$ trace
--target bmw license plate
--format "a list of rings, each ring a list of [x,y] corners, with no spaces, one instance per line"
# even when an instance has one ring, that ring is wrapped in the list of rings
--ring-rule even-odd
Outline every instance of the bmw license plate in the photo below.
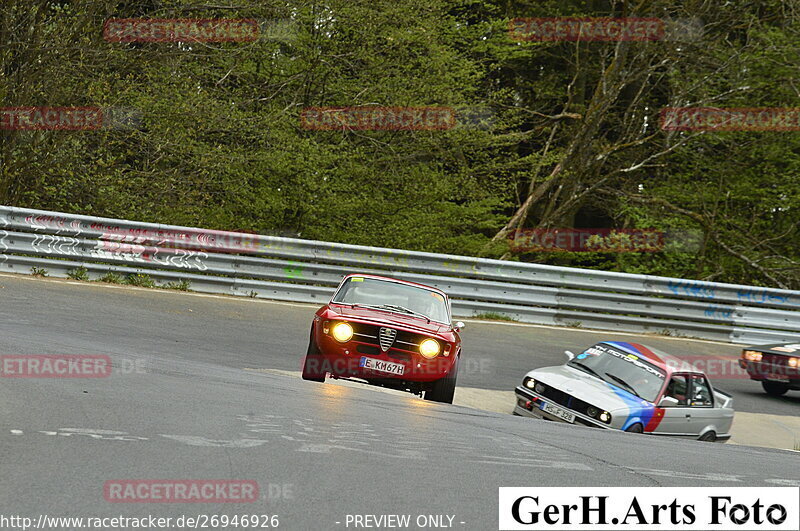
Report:
[[[405,366],[401,364],[385,361],[367,357],[361,357],[359,366],[363,368],[370,369],[375,371],[399,375],[403,375],[405,370]]]
[[[569,423],[574,423],[575,418],[574,414],[564,409],[547,402],[543,402],[539,409]]]

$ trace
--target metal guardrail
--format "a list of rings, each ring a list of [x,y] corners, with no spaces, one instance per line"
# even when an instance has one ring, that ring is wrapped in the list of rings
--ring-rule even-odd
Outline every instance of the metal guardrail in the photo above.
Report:
[[[46,269],[51,276],[65,277],[77,268],[85,268],[90,279],[97,279],[111,271],[120,275],[145,274],[158,283],[187,281],[195,291],[324,304],[345,273],[357,272],[382,274],[440,287],[452,297],[454,316],[469,316],[487,313],[501,314],[523,322],[643,333],[656,333],[694,337],[737,343],[761,343],[800,340],[800,291],[795,291],[571,268],[314,241],[137,222],[0,206],[0,270],[29,274],[32,267]]]

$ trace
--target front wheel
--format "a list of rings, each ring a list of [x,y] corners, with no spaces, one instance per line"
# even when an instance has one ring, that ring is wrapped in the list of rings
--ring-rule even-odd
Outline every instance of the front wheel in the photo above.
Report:
[[[628,427],[625,431],[631,433],[636,433],[640,434],[644,432],[643,426],[641,423],[637,423]]]
[[[305,380],[319,382],[321,383],[325,381],[326,374],[322,366],[323,364],[323,358],[313,336],[313,331],[309,343],[308,349],[304,359],[302,371],[302,378]]]
[[[456,385],[458,366],[458,357],[452,368],[446,376],[434,382],[430,390],[426,391],[425,396],[426,400],[452,404],[454,396]]]
[[[788,392],[789,388],[788,385],[777,382],[766,381],[762,381],[762,387],[766,393],[772,396],[781,396]]]

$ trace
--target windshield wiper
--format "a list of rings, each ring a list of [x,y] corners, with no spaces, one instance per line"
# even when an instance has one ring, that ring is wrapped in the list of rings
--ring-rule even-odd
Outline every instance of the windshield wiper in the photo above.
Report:
[[[387,308],[405,313],[412,315],[418,316],[426,319],[430,324],[431,320],[428,316],[405,307],[397,305],[381,305],[381,307]]]
[[[599,379],[603,380],[602,376],[594,370],[588,366],[574,361],[568,365],[573,366],[598,378]]]
[[[631,385],[621,378],[615,375],[607,373],[603,373],[625,387],[637,397],[642,398]]]

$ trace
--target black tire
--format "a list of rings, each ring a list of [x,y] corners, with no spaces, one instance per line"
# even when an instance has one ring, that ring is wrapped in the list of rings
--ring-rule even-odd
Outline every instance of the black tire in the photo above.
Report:
[[[627,428],[625,431],[631,433],[635,433],[640,434],[644,432],[643,424],[639,423],[635,423]]]
[[[320,354],[319,349],[314,339],[312,331],[307,352],[304,358],[302,373],[302,378],[305,380],[323,383],[325,381],[326,373],[322,366],[323,362],[323,358]]]
[[[762,381],[762,387],[766,393],[772,396],[781,396],[788,392],[789,388],[788,385],[777,382],[766,381]]]
[[[716,433],[713,431],[709,431],[704,434],[698,439],[699,441],[710,442],[715,442],[717,438]]]
[[[455,392],[458,368],[459,363],[458,358],[449,373],[444,377],[434,382],[430,390],[425,392],[425,400],[433,401],[452,404]]]

